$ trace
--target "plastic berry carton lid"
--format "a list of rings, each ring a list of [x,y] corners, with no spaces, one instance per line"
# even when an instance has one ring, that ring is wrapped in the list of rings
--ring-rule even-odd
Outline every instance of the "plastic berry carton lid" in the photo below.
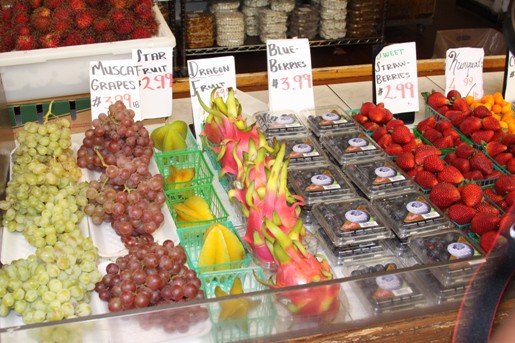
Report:
[[[350,116],[340,107],[336,105],[331,105],[327,106],[322,106],[302,111],[301,113],[306,122],[308,127],[318,136],[327,133],[344,132],[357,129],[357,126]]]
[[[372,202],[373,206],[380,212],[386,220],[389,227],[394,231],[398,238],[404,240],[414,235],[428,234],[433,232],[450,229],[453,225],[449,218],[440,210],[423,194],[416,190],[414,190],[394,195],[376,198]]]
[[[408,242],[412,250],[421,262],[426,265],[445,262],[458,262],[452,264],[441,266],[436,266],[430,269],[431,273],[437,278],[444,287],[447,287],[467,284],[479,265],[485,261],[485,253],[465,234],[458,230],[452,230],[450,231],[412,237]]]
[[[286,158],[289,158],[290,162],[289,166],[305,166],[319,164],[328,164],[328,158],[326,154],[313,136],[309,134],[305,134],[301,135],[281,136],[272,140],[280,144],[285,143],[285,154]]]
[[[351,199],[320,203],[313,206],[312,211],[315,218],[320,226],[325,232],[335,246],[341,246],[382,239],[392,238],[394,236],[392,231],[385,225],[385,221],[381,216],[365,198],[355,198]]]
[[[293,167],[288,169],[288,183],[296,194],[303,196],[305,201],[305,205],[309,207],[318,202],[340,199],[356,198],[358,196],[354,188],[341,170],[332,163],[327,164],[303,167]]]
[[[449,303],[454,302],[461,302],[465,294],[468,284],[459,285],[446,287],[442,285],[436,277],[428,270],[418,271],[417,275],[421,278],[421,280],[434,298],[434,302],[440,305]],[[478,293],[471,289],[468,291]]]
[[[344,172],[369,199],[373,199],[379,196],[390,195],[416,189],[415,183],[400,169],[390,160],[386,158],[379,158],[377,159],[361,161],[351,164],[347,164],[344,168]]]
[[[341,133],[327,134],[320,137],[320,141],[322,145],[334,158],[340,165],[344,166],[348,164],[380,157],[386,157],[384,151],[365,133],[358,129],[358,130]]]
[[[350,277],[375,274],[393,270],[397,270],[406,267],[400,258],[391,254],[387,253],[365,260],[355,260],[345,264],[343,268],[343,275],[346,277]]]
[[[335,246],[327,234],[324,229],[319,229],[317,233],[319,244],[319,251],[323,251],[333,265],[342,265],[352,261],[372,259],[384,256],[393,255],[383,240],[371,241],[361,243],[344,245],[345,246]]]
[[[259,112],[254,114],[256,121],[267,137],[274,136],[279,136],[295,134],[306,134],[308,133],[307,129],[301,121],[295,111],[286,110],[288,111],[273,112],[265,111]]]

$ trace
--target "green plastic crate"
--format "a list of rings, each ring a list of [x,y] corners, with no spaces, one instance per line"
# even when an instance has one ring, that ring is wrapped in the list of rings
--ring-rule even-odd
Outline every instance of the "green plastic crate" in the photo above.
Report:
[[[11,127],[15,128],[23,126],[26,122],[38,122],[42,123],[44,121],[43,116],[47,113],[51,103],[51,101],[40,102],[8,105],[7,110]],[[77,114],[85,111],[89,111],[91,107],[90,98],[88,97],[83,98],[60,100],[54,100],[52,103],[52,113],[56,116],[51,116],[51,119],[56,117],[66,116],[70,115],[72,120],[75,120]]]
[[[165,185],[164,189],[175,189],[192,186],[210,184],[213,179],[213,173],[209,167],[201,151],[197,150],[192,151],[188,151],[164,153],[159,156],[155,156],[155,158],[159,171],[164,177],[165,181]],[[167,179],[170,174],[170,167],[172,166],[178,169],[195,168],[195,174],[192,180],[180,182],[168,182]]]
[[[243,286],[244,293],[247,293],[269,289],[268,287],[258,282],[255,276],[256,276],[262,280],[266,280],[262,269],[258,267],[249,267],[247,268],[234,269],[201,273],[199,277],[202,282],[202,289],[207,299],[208,298],[215,298],[215,288],[218,286],[228,294],[236,278],[240,278]]]
[[[249,266],[251,259],[251,257],[244,244],[243,246],[245,250],[245,255],[243,259],[238,261],[233,261],[229,263],[198,267],[198,261],[205,233],[213,223],[210,224],[202,225],[178,230],[178,232],[180,243],[184,248],[187,256],[188,265],[200,275],[206,272],[218,272],[225,271],[229,272],[239,268],[245,268]],[[225,221],[226,222],[220,222],[234,232],[241,242],[241,239],[231,222]]]
[[[188,227],[198,226],[227,220],[228,216],[228,212],[224,207],[212,184],[207,184],[203,185],[199,185],[170,190],[165,191],[166,201],[175,223],[178,229]],[[182,202],[192,195],[197,195],[205,199],[209,205],[214,219],[190,222],[181,222],[177,220],[177,214],[171,205],[177,203]]]

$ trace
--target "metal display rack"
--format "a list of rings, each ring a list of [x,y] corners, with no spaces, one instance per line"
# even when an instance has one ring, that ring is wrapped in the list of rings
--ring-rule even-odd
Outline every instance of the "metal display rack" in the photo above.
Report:
[[[176,73],[183,77],[187,76],[187,59],[191,57],[200,56],[206,56],[253,52],[266,51],[266,44],[261,42],[258,37],[246,37],[244,45],[236,47],[222,47],[216,46],[203,48],[191,49],[186,49],[186,26],[182,24],[186,22],[187,4],[192,3],[203,3],[208,2],[205,0],[180,0],[179,7],[180,19],[180,23],[176,23],[180,31],[176,36],[177,40],[178,54],[178,60],[176,66]],[[383,15],[378,30],[379,34],[377,36],[365,37],[352,37],[336,39],[323,39],[318,36],[314,39],[310,41],[310,47],[313,48],[333,46],[356,45],[375,44],[383,43],[384,39],[385,17],[387,1],[383,0]]]

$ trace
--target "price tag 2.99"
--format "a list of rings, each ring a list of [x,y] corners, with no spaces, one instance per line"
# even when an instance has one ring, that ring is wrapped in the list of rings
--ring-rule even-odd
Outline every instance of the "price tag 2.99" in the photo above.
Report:
[[[309,39],[280,39],[278,40],[267,40],[268,83],[269,95],[269,109],[273,112],[287,110],[301,111],[315,106],[314,99]]]
[[[141,105],[139,89],[139,82],[137,68],[135,64],[131,59],[125,60],[114,60],[90,61],[90,83],[91,111],[92,119],[98,118],[100,113],[107,113],[109,106],[113,104],[117,101],[122,101],[126,107],[135,111],[135,120],[141,120]]]
[[[394,114],[419,111],[418,86],[416,52],[416,46],[414,42],[394,44],[383,47],[376,57],[374,66],[375,98],[376,103],[384,103],[387,108]]]
[[[483,68],[484,52],[483,48],[458,48],[454,49],[448,49],[446,55],[446,64],[445,68],[446,86],[445,95],[451,90],[458,90],[462,96],[472,95],[475,99],[480,99],[483,95]]]

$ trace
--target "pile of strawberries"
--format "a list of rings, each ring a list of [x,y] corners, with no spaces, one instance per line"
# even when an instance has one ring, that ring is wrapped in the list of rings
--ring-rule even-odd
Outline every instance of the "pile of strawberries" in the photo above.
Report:
[[[435,116],[431,116],[421,121],[417,125],[417,131],[429,142],[436,147],[440,149],[445,149],[454,148],[462,142],[461,137],[459,133],[453,126],[451,122],[446,120],[437,120]]]
[[[153,5],[153,0],[108,0],[104,1],[96,0],[14,0],[11,6],[2,6],[0,16],[0,52],[6,52],[14,50],[29,50],[41,48],[49,48],[105,42],[110,42],[153,37],[157,32],[159,24],[156,20],[152,9]]]
[[[493,161],[480,150],[473,147],[464,142],[462,142],[453,152],[449,152],[445,157],[445,161],[449,164],[457,168],[463,175],[465,180],[478,180],[493,179],[498,177],[504,173],[494,167]]]
[[[509,172],[514,175],[515,171],[515,134],[510,133],[503,136],[500,141],[491,141],[487,143],[484,147],[485,152],[487,153],[489,157],[493,158],[497,164],[503,167]]]
[[[422,146],[422,141],[413,134],[409,128],[405,125],[403,120],[395,119],[391,111],[384,107],[384,103],[375,104],[371,102],[364,102],[361,107],[359,113],[355,114],[353,118],[358,123],[367,131],[372,132],[371,136],[386,153],[391,156],[396,156],[405,151],[411,151],[421,144]]]
[[[487,188],[483,190],[486,196],[505,212],[515,203],[515,175],[501,175],[496,181],[493,187]]]

